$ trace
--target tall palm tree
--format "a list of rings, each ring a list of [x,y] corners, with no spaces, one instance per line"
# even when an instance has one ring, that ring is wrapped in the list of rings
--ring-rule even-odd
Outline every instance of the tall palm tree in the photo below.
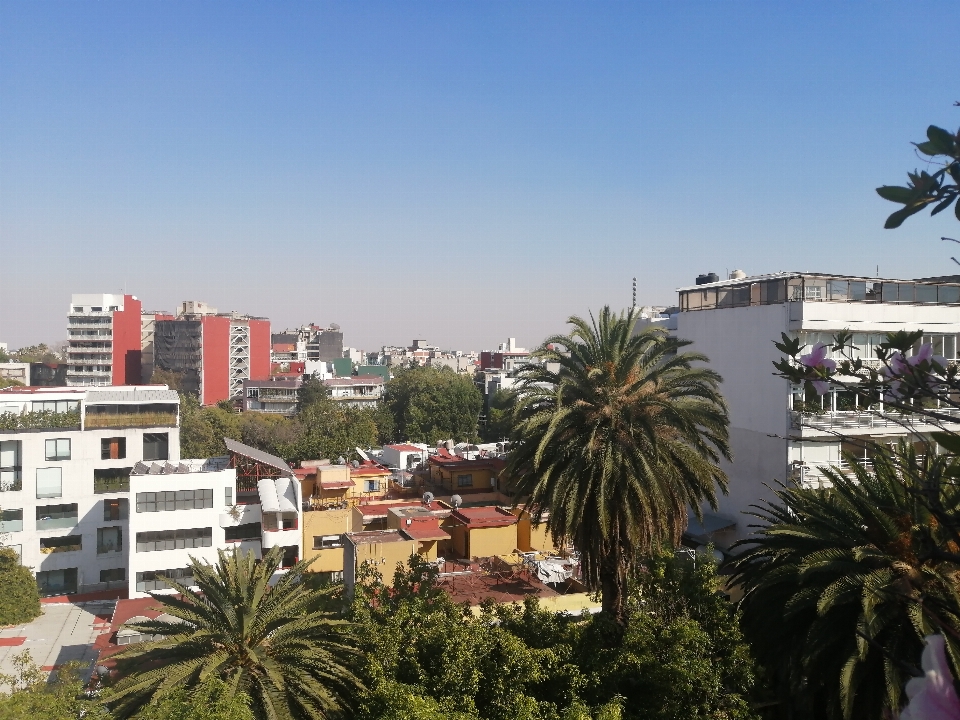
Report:
[[[157,702],[181,689],[192,689],[211,676],[223,680],[234,691],[248,694],[256,717],[264,720],[335,717],[349,705],[361,686],[351,670],[358,654],[346,634],[349,626],[318,607],[318,592],[308,590],[301,576],[309,563],[299,562],[271,588],[269,582],[282,560],[282,548],[274,548],[260,561],[251,553],[219,551],[219,563],[214,566],[194,560],[190,562],[198,592],[172,581],[167,581],[179,594],[152,595],[177,622],[152,621],[137,625],[141,632],[163,636],[157,640],[132,646],[116,656],[121,678],[108,701],[120,718],[127,718],[149,702]]]
[[[784,701],[800,717],[835,717],[880,719],[886,709],[897,711],[903,701],[902,686],[917,671],[925,635],[945,631],[955,667],[960,657],[951,629],[960,629],[959,566],[936,550],[958,551],[944,527],[932,518],[925,493],[935,491],[947,512],[955,516],[960,507],[960,492],[949,477],[956,474],[956,460],[942,456],[918,456],[913,447],[903,443],[894,451],[877,448],[872,472],[853,461],[851,477],[832,469],[822,468],[833,487],[828,490],[787,487],[777,491],[778,500],[757,508],[753,514],[762,521],[754,536],[735,545],[744,551],[731,562],[732,581],[742,585],[745,594],[741,602],[744,629],[759,660],[779,688]]]
[[[625,586],[631,558],[678,541],[686,527],[688,506],[699,516],[701,502],[716,506],[715,485],[726,491],[727,478],[717,464],[722,456],[729,459],[727,408],[718,388],[720,375],[701,364],[708,359],[699,353],[676,353],[689,343],[670,338],[662,329],[646,329],[634,336],[636,316],[632,313],[615,314],[605,306],[596,318],[570,317],[571,334],[549,337],[533,355],[543,363],[527,365],[521,372],[508,472],[537,522],[545,519],[555,542],[572,541],[581,554],[583,578],[591,589],[601,589],[603,609],[621,623],[625,621]]]

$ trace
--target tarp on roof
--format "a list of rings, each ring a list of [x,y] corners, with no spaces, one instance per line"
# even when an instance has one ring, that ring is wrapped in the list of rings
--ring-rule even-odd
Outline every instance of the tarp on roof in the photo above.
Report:
[[[278,469],[288,477],[293,477],[293,473],[291,469],[283,459],[277,456],[262,451],[229,438],[224,438],[225,443],[229,452],[244,456],[262,464]]]

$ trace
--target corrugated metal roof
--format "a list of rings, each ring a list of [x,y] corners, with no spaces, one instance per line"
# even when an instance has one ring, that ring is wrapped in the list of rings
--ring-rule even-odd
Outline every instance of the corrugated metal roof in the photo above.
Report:
[[[234,440],[228,438],[224,438],[226,446],[229,452],[235,453],[280,470],[285,473],[290,477],[295,477],[292,469],[279,457],[262,451]]]
[[[155,388],[134,388],[127,390],[121,389],[99,390],[87,390],[86,404],[91,405],[110,403],[170,403],[179,404],[179,394],[174,390]]]

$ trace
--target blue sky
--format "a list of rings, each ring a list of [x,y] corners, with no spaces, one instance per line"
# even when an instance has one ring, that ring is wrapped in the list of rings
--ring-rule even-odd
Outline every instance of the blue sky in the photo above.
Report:
[[[564,328],[566,316],[629,303],[631,278],[637,276],[640,302],[666,304],[700,272],[803,270],[908,277],[951,273],[956,249],[938,241],[941,235],[960,237],[960,225],[950,215],[917,217],[895,232],[881,229],[891,206],[872,191],[920,164],[908,142],[922,139],[927,125],[960,126],[960,79],[936,29],[956,23],[956,3],[820,3],[346,2],[342,3],[0,2],[0,340],[15,346],[64,338],[69,293],[128,290],[152,309],[172,309],[184,298],[269,317],[276,326],[338,322],[348,344],[368,349],[421,337],[447,347],[482,350],[512,335],[527,347]]]

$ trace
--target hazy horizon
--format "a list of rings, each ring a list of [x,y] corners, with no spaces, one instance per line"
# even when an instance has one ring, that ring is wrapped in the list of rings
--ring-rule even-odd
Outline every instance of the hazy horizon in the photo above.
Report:
[[[955,3],[659,3],[591,4],[556,2],[490,3],[15,3],[0,4],[0,341],[15,347],[64,339],[70,294],[124,291],[139,297],[147,309],[172,310],[187,298],[269,318],[275,330],[310,323],[342,325],[345,344],[368,351],[420,337],[445,348],[487,350],[511,336],[528,349],[564,327],[567,316],[631,303],[631,278],[637,276],[639,304],[669,304],[699,273],[809,271],[911,278],[954,273],[956,249],[939,236],[960,237],[953,212],[912,217],[901,230],[883,231],[883,220],[896,207],[875,196],[875,186],[899,183],[922,162],[911,150],[929,125],[960,126],[960,86],[930,34],[929,19],[955,15]]]

